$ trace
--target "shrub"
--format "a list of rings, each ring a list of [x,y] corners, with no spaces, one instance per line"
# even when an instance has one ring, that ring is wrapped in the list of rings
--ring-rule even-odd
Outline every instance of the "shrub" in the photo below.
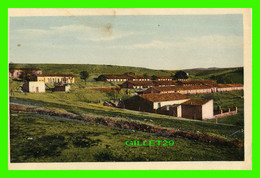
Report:
[[[83,135],[84,136],[79,136],[74,138],[73,141],[73,145],[76,147],[85,148],[93,146],[97,146],[100,141],[101,143],[101,140],[97,139],[98,140],[93,140]]]
[[[67,142],[65,142],[65,137],[58,135],[59,136],[53,135],[46,135],[48,136],[43,136],[39,138],[37,138],[33,140],[29,140],[25,145],[23,149],[23,152],[26,157],[35,157],[33,158],[46,157],[59,156],[62,150],[66,148],[67,144]]]

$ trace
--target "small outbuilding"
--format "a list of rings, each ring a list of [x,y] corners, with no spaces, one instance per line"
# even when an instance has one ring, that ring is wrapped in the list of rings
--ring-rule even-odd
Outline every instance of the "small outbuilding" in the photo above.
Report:
[[[34,81],[31,81],[24,83],[22,87],[23,92],[38,93],[44,93],[45,91],[45,84],[44,82]]]
[[[51,90],[54,91],[62,91],[69,92],[71,88],[71,85],[64,85],[60,86],[56,86]]]
[[[214,116],[214,110],[213,103],[213,99],[191,99],[181,104],[182,110],[182,117],[184,118],[188,118],[198,120],[203,120],[212,119]]]

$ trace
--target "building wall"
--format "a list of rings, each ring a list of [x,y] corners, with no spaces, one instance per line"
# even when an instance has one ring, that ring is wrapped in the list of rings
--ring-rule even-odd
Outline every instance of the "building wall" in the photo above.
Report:
[[[22,74],[23,70],[21,69],[15,69],[11,72],[10,70],[9,73],[9,77],[12,77],[17,78]],[[42,74],[42,71],[41,70],[37,70],[33,69],[35,70],[31,70],[31,73],[34,74]]]
[[[172,81],[172,79],[164,78],[159,78],[156,80],[161,81]]]
[[[202,120],[211,119],[214,117],[214,113],[213,100],[210,100],[210,101],[206,103],[203,105],[202,106]]]
[[[142,79],[138,78],[131,79],[134,81],[152,81],[149,79],[145,79],[147,78]]]
[[[217,92],[223,92],[230,91],[243,90],[243,87],[227,87],[225,88],[217,88]]]
[[[145,112],[154,112],[153,105],[153,103],[138,96],[133,96],[135,97],[132,97],[124,101],[122,106],[123,108],[133,110]]]
[[[143,89],[152,87],[152,85],[135,85],[130,82],[126,82],[122,84],[121,87],[122,88],[128,88],[139,89]]]
[[[70,91],[71,87],[71,85],[67,85],[66,84],[65,89],[66,92]]]
[[[182,105],[182,117],[184,118],[188,118],[198,120],[202,120],[202,106],[192,105]]]
[[[73,83],[75,82],[75,78],[73,77],[62,77],[56,76],[58,77],[54,76],[38,76],[37,79],[37,81],[40,81],[46,83]]]
[[[177,108],[177,117],[182,117],[182,106],[180,104]]]
[[[29,92],[34,92],[32,93],[39,92],[40,93],[45,92],[45,83],[44,82],[40,82],[30,81],[29,84]],[[38,87],[38,92],[37,90]]]
[[[122,84],[122,88],[133,88],[133,84],[128,82],[126,82]]]
[[[154,88],[151,87],[147,89],[148,90],[143,91],[143,94],[156,93],[160,93],[160,91],[154,89]]]
[[[13,72],[9,72],[9,76],[12,77],[18,78],[21,74],[22,72],[22,70],[18,69],[14,69]]]
[[[107,79],[104,81],[113,82],[118,82],[123,81],[127,81],[129,79]]]
[[[168,101],[157,102],[154,102],[153,105],[153,109],[159,109],[157,108],[162,107],[167,105],[180,104],[184,102],[190,100],[188,99],[184,99],[180,100]]]

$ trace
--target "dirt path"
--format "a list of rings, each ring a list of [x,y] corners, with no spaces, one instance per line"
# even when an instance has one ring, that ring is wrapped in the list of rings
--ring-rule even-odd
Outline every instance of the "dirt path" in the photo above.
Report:
[[[157,126],[155,126],[139,122],[131,121],[124,119],[115,119],[107,117],[100,117],[86,116],[72,113],[65,111],[61,111],[44,108],[30,106],[21,104],[17,104],[11,103],[10,106],[10,111],[19,112],[34,113],[52,116],[57,116],[64,117],[72,119],[80,120],[99,124],[113,128],[132,130],[156,134],[160,136],[179,138],[185,138],[199,141],[215,145],[232,147],[241,148],[244,146],[244,142],[236,140],[230,140],[223,138],[215,136],[210,136],[205,134],[199,133],[195,133],[187,131],[183,131]]]

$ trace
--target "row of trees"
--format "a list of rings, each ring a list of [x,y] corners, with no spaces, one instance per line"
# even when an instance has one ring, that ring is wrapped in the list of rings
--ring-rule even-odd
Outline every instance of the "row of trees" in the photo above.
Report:
[[[171,77],[175,80],[180,79],[188,79],[188,73],[187,73],[184,71],[177,71],[175,74],[171,73]],[[152,80],[156,80],[159,78],[155,75],[153,75],[151,76]],[[145,77],[149,77],[150,76],[146,73],[142,75]]]

